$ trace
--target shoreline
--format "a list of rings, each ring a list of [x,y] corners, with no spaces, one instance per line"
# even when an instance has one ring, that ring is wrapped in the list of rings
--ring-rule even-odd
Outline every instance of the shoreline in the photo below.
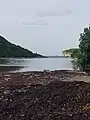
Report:
[[[16,85],[19,84],[17,85],[26,84],[24,85],[29,84],[47,84],[54,81],[78,81],[90,82],[89,80],[90,76],[88,76],[88,74],[84,72],[75,71],[71,70],[55,70],[53,71],[45,70],[43,71],[36,71],[20,72],[10,72],[12,73],[6,72],[0,72],[0,86],[6,86],[10,85],[12,86],[16,84]]]

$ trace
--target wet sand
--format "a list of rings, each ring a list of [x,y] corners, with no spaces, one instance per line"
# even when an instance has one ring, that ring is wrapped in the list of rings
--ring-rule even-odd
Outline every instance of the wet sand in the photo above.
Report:
[[[14,73],[0,73],[0,120],[90,120],[90,81],[90,77],[86,75],[88,74],[82,73],[78,73],[71,71],[54,71],[50,72],[48,71],[44,71],[42,72],[34,72]]]

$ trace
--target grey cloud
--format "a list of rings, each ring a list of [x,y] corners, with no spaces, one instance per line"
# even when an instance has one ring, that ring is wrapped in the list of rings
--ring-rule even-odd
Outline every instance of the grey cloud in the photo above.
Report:
[[[34,20],[28,20],[22,21],[20,22],[24,25],[28,25],[26,26],[33,25],[31,26],[36,25],[43,25],[41,26],[46,25],[48,25],[48,23],[43,20],[35,18]]]
[[[40,12],[37,14],[41,17],[52,16],[50,17],[55,16],[53,17],[57,16],[55,17],[60,16],[66,16],[72,14],[74,12],[72,10],[69,10],[65,11],[50,11]]]
[[[28,26],[29,25],[48,25],[48,23],[40,23],[30,22],[26,21],[28,22],[23,22],[23,24]]]

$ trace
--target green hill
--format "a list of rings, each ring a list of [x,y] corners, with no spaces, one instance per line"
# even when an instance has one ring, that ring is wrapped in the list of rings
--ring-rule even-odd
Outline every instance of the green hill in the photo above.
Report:
[[[35,53],[32,53],[34,52],[27,50],[29,49],[24,49],[24,48],[18,45],[13,44],[6,40],[4,37],[0,36],[0,57],[21,57],[30,58],[41,57],[45,57],[39,54]]]

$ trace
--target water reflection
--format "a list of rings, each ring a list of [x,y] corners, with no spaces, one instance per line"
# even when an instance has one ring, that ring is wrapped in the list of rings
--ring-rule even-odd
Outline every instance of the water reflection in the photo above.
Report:
[[[0,66],[0,72],[11,72],[18,71],[24,67],[18,66]]]
[[[72,67],[71,59],[69,58],[39,58],[25,59],[9,58],[4,59],[3,57],[1,60],[0,58],[0,72],[5,72],[3,71],[7,72],[6,71],[10,72],[14,72],[19,71],[19,72],[32,71],[39,71],[48,70],[46,69],[51,70],[70,70],[74,69]]]
[[[1,58],[0,60],[0,64],[6,64],[10,61],[7,59],[6,59]]]
[[[2,64],[7,65],[21,65],[19,64],[24,62],[24,59],[11,58],[1,58],[0,61],[0,65],[4,65]]]
[[[20,66],[21,61],[23,63],[25,61],[21,59],[5,58],[1,58],[0,61],[0,72],[8,72],[19,71],[19,70],[24,68],[23,64],[22,66]]]

